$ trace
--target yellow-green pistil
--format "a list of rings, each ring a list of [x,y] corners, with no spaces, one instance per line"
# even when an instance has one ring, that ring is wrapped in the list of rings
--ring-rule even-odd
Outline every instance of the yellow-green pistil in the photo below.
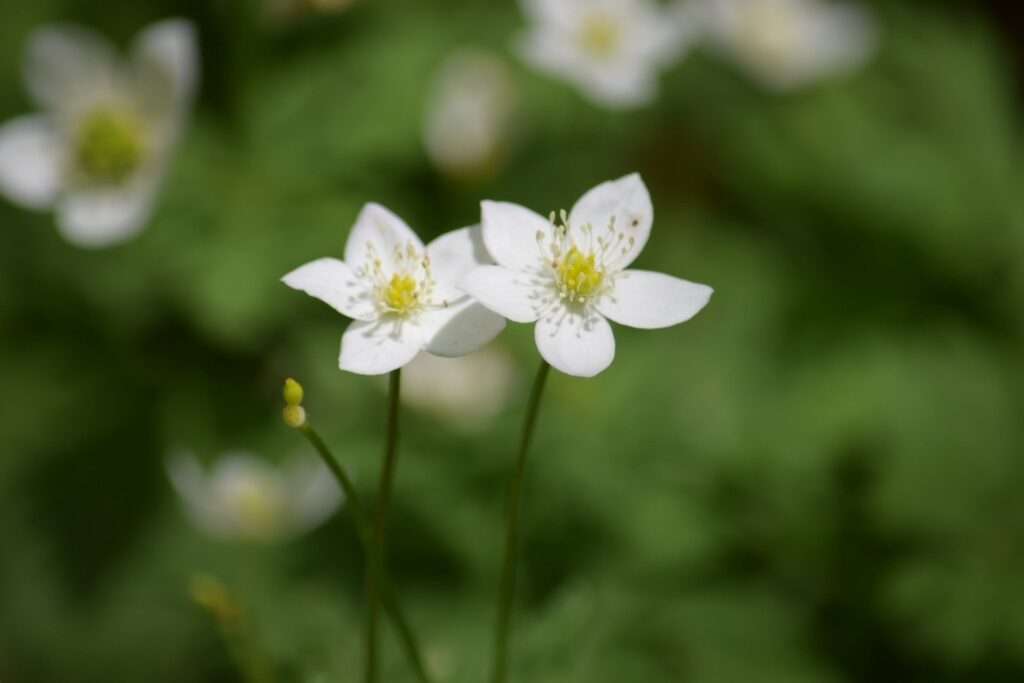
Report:
[[[619,48],[622,38],[620,27],[609,17],[601,14],[596,14],[585,19],[579,39],[584,50],[595,57],[602,59],[607,59],[615,55]]]
[[[584,254],[574,245],[557,264],[555,269],[559,282],[560,291],[571,302],[584,302],[592,296],[600,292],[604,279],[604,272],[597,266],[595,254]]]
[[[125,181],[139,168],[145,157],[147,150],[143,123],[134,112],[113,108],[97,108],[87,115],[77,131],[75,160],[77,170],[89,181],[103,183],[119,183]]]
[[[392,276],[388,284],[384,289],[382,298],[385,305],[390,311],[400,315],[406,315],[419,307],[420,301],[418,287],[414,278],[407,274],[397,274]]]

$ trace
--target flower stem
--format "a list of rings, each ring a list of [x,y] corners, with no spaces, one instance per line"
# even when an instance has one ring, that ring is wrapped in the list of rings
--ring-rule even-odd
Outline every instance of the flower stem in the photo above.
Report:
[[[386,537],[388,513],[397,462],[398,416],[401,376],[401,369],[396,369],[389,374],[389,399],[386,432],[386,444],[385,455],[380,478],[373,528],[371,552],[373,571],[369,572],[368,589],[369,606],[367,628],[366,683],[375,683],[378,679],[377,652],[378,648],[377,638],[378,632],[379,610],[382,600],[382,582],[386,574]]]
[[[498,615],[496,632],[493,677],[493,683],[505,683],[507,678],[508,644],[517,574],[520,538],[520,508],[528,449],[537,419],[542,394],[550,368],[546,362],[542,361],[531,390],[522,432],[515,472],[509,484],[507,503],[507,528],[504,560],[499,590]]]
[[[371,558],[373,531],[366,516],[356,489],[340,461],[336,458],[316,431],[308,422],[300,430],[318,453],[337,480],[345,493],[347,506],[352,516],[363,551],[369,562]],[[383,588],[383,607],[396,629],[406,655],[420,683],[432,683],[425,667],[416,636],[402,610],[390,583],[385,576]]]

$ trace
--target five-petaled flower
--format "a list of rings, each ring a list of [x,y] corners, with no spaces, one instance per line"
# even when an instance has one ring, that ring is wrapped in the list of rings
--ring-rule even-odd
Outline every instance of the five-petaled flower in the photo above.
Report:
[[[322,258],[295,269],[283,278],[283,282],[324,302],[354,320],[341,338],[340,369],[368,375],[388,373],[409,363],[421,351],[453,358],[479,349],[499,334],[504,327],[504,319],[481,306],[456,287],[456,282],[475,266],[489,262],[478,227],[465,228],[442,235],[425,247],[404,221],[384,207],[372,203],[365,206],[358,217],[345,246],[344,259]]]
[[[790,90],[826,76],[855,68],[869,57],[877,43],[877,31],[871,15],[860,5],[824,2],[820,0],[703,0],[701,7],[703,28],[710,44],[736,62],[766,87],[776,90]]]
[[[29,209],[55,209],[59,230],[71,242],[82,247],[103,247],[128,239],[143,228],[152,212],[172,148],[184,124],[195,89],[198,67],[193,25],[183,20],[165,20],[149,27],[137,37],[129,64],[122,64],[112,46],[100,36],[80,27],[57,25],[37,30],[30,39],[25,72],[28,90],[43,112],[16,118],[0,127],[0,191],[14,202]]]
[[[624,108],[639,106],[650,102],[656,93],[658,73],[678,58],[688,45],[688,34],[679,18],[670,10],[661,8],[654,0],[521,0],[524,10],[534,25],[521,42],[520,51],[524,58],[538,68],[573,82],[592,100],[607,107]]]
[[[635,174],[599,185],[585,194],[568,213],[548,220],[516,204],[485,201],[482,205],[483,242],[498,265],[477,266],[462,281],[460,286],[488,308],[518,323],[536,322],[535,339],[543,359],[564,373],[584,377],[596,376],[612,363],[616,345],[608,320],[639,329],[663,328],[689,320],[708,303],[713,290],[708,286],[649,271],[627,269],[646,245],[653,221],[653,209],[648,191],[640,176]]]

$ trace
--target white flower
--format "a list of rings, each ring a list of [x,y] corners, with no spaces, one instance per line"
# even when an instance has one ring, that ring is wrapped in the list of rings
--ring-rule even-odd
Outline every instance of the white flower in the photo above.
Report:
[[[444,234],[425,247],[415,233],[395,214],[378,204],[367,204],[360,213],[345,245],[344,260],[321,258],[290,272],[282,282],[325,302],[354,321],[343,334],[339,365],[344,370],[366,375],[383,374],[402,367],[423,350],[436,355],[454,357],[470,353],[492,340],[504,327],[504,320],[473,301],[456,287],[456,282],[473,267],[489,262],[478,227],[461,229]]]
[[[230,452],[225,454],[207,471],[192,454],[177,454],[167,462],[169,477],[191,521],[205,533],[220,538],[268,541],[294,537],[321,524],[337,510],[342,500],[342,493],[326,466],[309,456],[296,457],[280,466],[275,466],[248,453]]]
[[[402,399],[421,410],[432,414],[461,429],[476,430],[499,414],[506,402],[515,380],[515,364],[506,351],[490,347],[461,358],[452,359],[423,354],[418,357],[403,370]]]
[[[189,110],[197,79],[197,51],[192,24],[182,20],[166,20],[150,26],[137,37],[129,64],[120,61],[113,47],[103,38],[87,30],[69,25],[57,25],[39,29],[30,37],[24,74],[29,92],[42,112],[15,118],[0,127],[0,192],[22,207],[40,210],[54,208],[61,233],[71,242],[82,247],[104,247],[126,239],[140,231],[150,217],[172,148]]]
[[[458,177],[487,175],[500,164],[509,142],[516,97],[514,82],[505,63],[486,53],[464,50],[448,58],[439,71],[425,117],[424,140],[427,152],[433,163],[448,174]]]
[[[538,68],[573,82],[594,102],[610,107],[625,108],[646,104],[653,100],[656,93],[658,73],[678,58],[687,46],[686,32],[674,12],[660,7],[654,0],[520,0],[533,25],[520,46],[523,57]]]
[[[824,2],[820,0],[703,0],[703,24],[708,39],[712,46],[732,59],[768,88],[779,90],[793,89],[823,77],[853,69],[865,62],[875,49],[877,42],[876,26],[870,14],[859,5]]]
[[[712,288],[659,273],[628,269],[648,241],[653,219],[653,209],[648,191],[639,174],[604,183],[587,192],[568,214],[562,212],[561,221],[548,220],[519,205],[486,201],[482,205],[483,237],[488,250],[498,265],[477,267],[462,280],[462,287],[484,305],[511,320],[524,323],[536,322],[535,338],[540,354],[550,365],[567,374],[590,378],[610,366],[616,349],[609,320],[635,328],[656,329],[688,321],[709,302]]]

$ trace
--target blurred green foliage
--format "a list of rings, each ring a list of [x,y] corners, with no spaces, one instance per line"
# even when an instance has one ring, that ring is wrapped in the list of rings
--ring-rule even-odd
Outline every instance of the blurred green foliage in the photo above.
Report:
[[[596,110],[565,84],[528,71],[510,52],[521,18],[513,2],[366,0],[345,13],[271,24],[246,0],[38,1],[0,9],[0,118],[29,111],[19,72],[25,37],[40,23],[65,19],[92,25],[124,42],[146,22],[171,14],[189,15],[201,28],[204,92],[153,221],[137,241],[104,252],[79,251],[60,240],[47,214],[28,214],[0,201],[0,376],[6,389],[0,420],[0,677],[4,683],[64,681],[232,681],[238,677],[212,623],[188,598],[189,577],[204,571],[226,582],[283,681],[355,681],[360,665],[363,561],[346,513],[299,541],[264,547],[209,541],[188,525],[165,479],[163,457],[177,446],[208,456],[241,447],[276,459],[305,448],[279,421],[281,378],[302,378],[309,414],[370,495],[382,447],[384,384],[335,369],[341,317],[279,284],[280,275],[313,257],[338,253],[359,206],[372,199],[390,207],[426,236],[475,222],[482,197],[512,200],[544,211],[566,207],[587,187],[638,169],[648,181],[658,215],[651,244],[639,265],[715,286],[712,304],[690,324],[650,334],[618,329],[618,361],[596,380],[552,377],[531,461],[522,596],[512,660],[519,681],[862,682],[1024,681],[1024,258],[1021,107],[1012,61],[992,21],[978,6],[893,2],[876,5],[883,27],[881,51],[865,71],[780,98],[763,92],[726,64],[698,51],[666,75],[658,105],[627,114]],[[480,682],[488,666],[502,528],[502,501],[526,385],[537,360],[530,329],[512,325],[499,342],[513,351],[524,380],[493,427],[469,434],[407,409],[393,520],[392,568],[438,680]],[[506,55],[523,91],[521,142],[496,177],[469,184],[450,182],[430,167],[420,131],[432,76],[446,54],[469,45]],[[412,680],[393,640],[386,641],[387,681]]]

